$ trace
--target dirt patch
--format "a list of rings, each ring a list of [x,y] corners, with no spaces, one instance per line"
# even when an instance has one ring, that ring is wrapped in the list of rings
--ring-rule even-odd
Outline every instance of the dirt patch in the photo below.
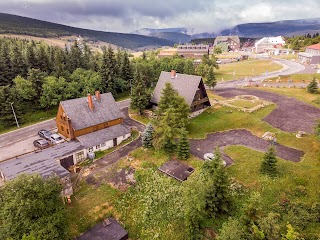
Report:
[[[315,124],[317,119],[320,119],[320,109],[317,108],[295,99],[277,94],[254,89],[243,89],[230,88],[226,89],[220,89],[216,90],[217,94],[224,97],[229,98],[239,95],[250,94],[269,101],[273,102],[277,104],[277,108],[268,115],[263,120],[267,122],[273,126],[287,132],[293,132],[304,131],[309,133],[313,133]]]
[[[240,145],[245,146],[258,151],[265,152],[270,147],[270,142],[256,136],[255,136],[250,132],[246,130],[230,130],[232,131],[213,133],[208,135],[206,139],[200,140],[190,140],[190,147],[191,153],[201,159],[203,159],[204,153],[213,152],[217,146],[223,151],[223,147],[234,145]],[[279,144],[275,144],[276,151],[276,155],[282,159],[295,162],[299,162],[304,154],[302,151],[284,146]],[[222,156],[228,165],[232,164],[232,160],[229,156],[222,152]]]

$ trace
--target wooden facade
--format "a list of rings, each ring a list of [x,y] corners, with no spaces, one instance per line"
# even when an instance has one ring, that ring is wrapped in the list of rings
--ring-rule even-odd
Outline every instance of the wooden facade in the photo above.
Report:
[[[119,124],[122,124],[124,120],[123,119],[122,117],[107,121],[87,127],[80,129],[75,130],[72,125],[72,119],[69,118],[63,107],[61,103],[60,103],[56,117],[56,122],[58,133],[62,135],[66,138],[71,140],[76,138],[77,137],[87,134]],[[89,101],[89,105],[93,103]],[[91,100],[91,95],[90,98]]]
[[[201,80],[199,84],[198,88],[194,96],[194,98],[190,106],[192,112],[198,111],[207,107],[211,106],[203,81]]]

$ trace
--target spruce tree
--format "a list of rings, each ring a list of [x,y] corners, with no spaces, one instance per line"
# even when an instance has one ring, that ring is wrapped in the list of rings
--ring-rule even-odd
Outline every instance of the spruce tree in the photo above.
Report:
[[[74,41],[74,44],[71,46],[69,55],[70,67],[69,71],[72,72],[78,68],[81,68],[83,64],[82,63],[82,53],[77,41]]]
[[[149,103],[150,97],[150,95],[146,86],[143,80],[142,80],[140,72],[136,71],[135,73],[132,90],[131,100],[130,107],[135,110],[137,110],[140,115],[142,115],[143,112],[146,108]]]
[[[145,127],[147,128],[143,131],[142,136],[142,143],[143,147],[147,148],[151,148],[153,145],[152,146],[153,135],[154,129],[151,123],[150,123]]]
[[[308,92],[311,93],[317,93],[318,87],[317,80],[316,82],[315,76],[312,81],[308,84],[307,89]]]
[[[213,67],[209,67],[209,69],[207,75],[206,85],[212,90],[216,85],[217,83],[215,75],[213,69]]]
[[[14,77],[13,76],[11,73],[11,61],[10,57],[8,44],[5,42],[1,45],[0,54],[0,86],[11,85]]]
[[[270,147],[266,153],[265,153],[262,163],[261,161],[261,165],[260,169],[261,173],[267,175],[271,177],[275,177],[277,174],[277,161],[274,147]]]
[[[187,137],[187,132],[185,128],[181,130],[181,133],[179,141],[177,145],[177,154],[179,159],[184,160],[188,159],[190,156],[190,145],[189,141]]]

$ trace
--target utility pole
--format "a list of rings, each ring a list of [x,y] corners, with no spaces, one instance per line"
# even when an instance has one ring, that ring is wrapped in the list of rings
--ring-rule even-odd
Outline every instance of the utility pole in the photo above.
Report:
[[[17,118],[14,110],[13,105],[14,101],[13,103],[12,101],[11,106],[15,120],[18,128],[19,128],[19,126]]]

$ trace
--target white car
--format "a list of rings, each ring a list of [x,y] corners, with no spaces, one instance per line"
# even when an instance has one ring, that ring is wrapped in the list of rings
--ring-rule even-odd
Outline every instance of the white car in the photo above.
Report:
[[[217,61],[216,59],[216,63],[219,64],[221,63],[221,60],[218,59]]]
[[[64,142],[64,140],[60,135],[56,134],[52,134],[50,138],[50,141],[54,144],[58,144]]]

